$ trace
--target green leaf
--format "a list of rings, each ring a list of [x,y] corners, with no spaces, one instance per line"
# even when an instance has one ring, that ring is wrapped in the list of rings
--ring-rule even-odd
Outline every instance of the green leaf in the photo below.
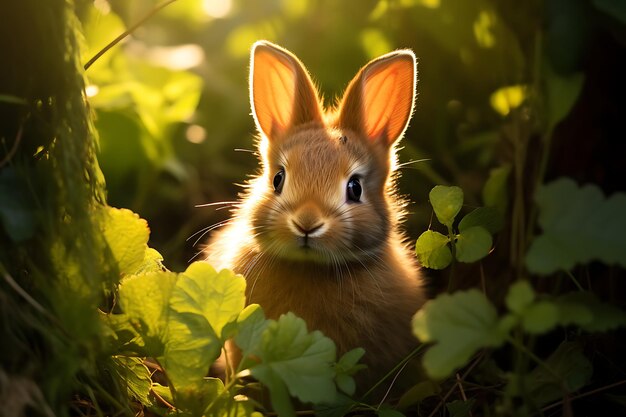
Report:
[[[106,241],[117,264],[121,275],[135,274],[142,265],[148,248],[147,244],[149,236],[149,230],[147,222],[131,211],[126,209],[118,209],[106,206],[102,210],[102,217],[101,228]]]
[[[244,309],[239,315],[237,319],[237,332],[235,336],[235,342],[242,351],[242,356],[245,358],[251,355],[258,356],[260,347],[262,340],[261,336],[268,325],[271,321],[266,320],[262,308],[257,304],[251,304]]]
[[[429,192],[429,198],[437,217],[440,222],[445,225],[451,227],[454,220],[461,208],[463,203],[463,193],[462,189],[456,186],[445,186],[437,185]]]
[[[562,120],[569,114],[577,99],[582,89],[584,78],[584,73],[575,73],[567,76],[557,75],[550,66],[546,65],[544,72],[546,87],[546,107],[548,118],[548,129],[551,130]]]
[[[140,274],[152,272],[165,271],[166,269],[163,264],[163,256],[159,252],[152,248],[148,248],[144,254],[144,258],[141,264],[137,269],[135,273]]]
[[[479,226],[473,226],[463,231],[457,236],[456,247],[456,258],[461,262],[476,262],[489,254],[492,244],[492,238],[488,231]]]
[[[177,392],[187,391],[192,395],[209,371],[210,366],[219,356],[222,344],[204,317],[196,314],[182,313],[172,310],[168,322],[168,332],[164,340],[165,346],[164,355],[160,359],[170,382],[174,385]]]
[[[522,314],[527,307],[535,300],[535,292],[527,280],[519,280],[511,285],[505,298],[505,302],[509,310],[518,314]]]
[[[195,262],[189,266],[185,272],[181,274],[174,290],[170,304],[172,309],[178,313],[189,313],[203,316],[208,322],[217,336],[222,338],[222,329],[228,323],[235,320],[245,305],[245,280],[241,275],[237,275],[228,270],[223,270],[218,273],[206,262]]]
[[[492,169],[486,182],[483,188],[482,195],[484,206],[492,207],[498,210],[502,217],[506,211],[508,203],[508,181],[511,170],[511,165],[505,165],[501,167]]]
[[[142,359],[133,357],[119,356],[113,356],[111,359],[113,375],[118,379],[119,383],[124,384],[130,397],[137,399],[143,404],[147,406],[152,405],[149,396],[152,383],[150,371],[144,364]]]
[[[422,381],[412,387],[403,394],[398,403],[398,408],[401,410],[405,410],[420,403],[427,398],[434,396],[440,393],[441,389],[440,385],[430,380]]]
[[[570,179],[562,178],[540,188],[535,198],[540,210],[539,223],[544,233],[533,240],[526,257],[526,265],[531,273],[550,274],[560,270],[569,270],[577,264],[584,264],[596,259],[607,264],[616,264],[626,268],[626,215],[626,193],[616,193],[606,200],[598,187],[594,185],[579,187]]]
[[[286,390],[292,395],[305,402],[319,403],[324,401],[329,402],[335,398],[336,392],[334,381],[335,373],[333,367],[336,357],[335,346],[333,342],[319,331],[307,332],[306,323],[291,313],[284,314],[276,321],[271,320],[262,335],[262,342],[259,348],[259,356],[261,363],[251,368],[251,374],[269,388],[274,407],[287,407],[282,404]],[[274,403],[274,397],[281,402],[281,406]]]
[[[501,230],[503,226],[503,216],[498,210],[492,207],[478,207],[463,217],[458,226],[460,232],[463,233],[463,231],[476,226],[482,227],[492,234]]]
[[[357,348],[345,353],[335,365],[336,378],[335,378],[338,388],[345,393],[349,395],[353,395],[356,389],[356,384],[352,376],[359,370],[366,368],[366,366],[362,364],[358,364],[358,362],[365,353],[365,350],[361,348]]]
[[[565,341],[546,359],[545,364],[555,373],[561,377],[558,379],[550,372],[546,370],[543,366],[538,366],[525,377],[525,385],[529,391],[528,398],[531,398],[536,406],[542,406],[563,397],[563,387],[568,393],[572,393],[587,385],[590,381],[593,370],[592,364],[583,353],[582,346],[577,342],[569,342]]]
[[[626,327],[626,311],[598,299],[596,295],[588,292],[578,291],[563,295],[557,298],[555,303],[559,310],[560,316],[560,324],[565,325],[576,324],[586,331],[593,332],[601,332],[613,330],[622,327]]]
[[[498,327],[498,317],[494,307],[480,291],[474,289],[453,294],[444,294],[426,303],[423,308],[418,311],[413,320],[413,333],[423,342],[429,342],[436,343],[424,354],[423,363],[426,371],[434,379],[444,378],[450,374],[456,369],[464,365],[477,350],[484,347],[493,347],[500,346],[504,341],[505,335],[501,333]]]
[[[550,301],[538,301],[527,307],[522,314],[522,327],[528,332],[534,334],[540,334],[551,330],[557,326],[560,318],[558,309],[554,303]]]
[[[448,244],[449,240],[448,237],[434,231],[428,230],[421,234],[416,243],[416,254],[421,265],[433,269],[442,269],[448,266],[452,260],[452,255]]]
[[[169,301],[176,283],[177,275],[169,272],[154,272],[148,274],[128,276],[122,280],[119,289],[120,305],[130,321],[143,338],[150,356],[157,357],[163,353],[163,343],[167,330],[169,315]]]

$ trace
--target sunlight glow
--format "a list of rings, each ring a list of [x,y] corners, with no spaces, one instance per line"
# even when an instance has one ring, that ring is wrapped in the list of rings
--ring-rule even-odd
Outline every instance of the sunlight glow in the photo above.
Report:
[[[99,87],[96,85],[92,85],[94,84],[86,86],[85,91],[85,93],[87,97],[93,97],[98,94],[99,91]]]
[[[213,18],[223,18],[228,15],[232,8],[232,0],[203,0],[202,5],[203,11],[209,16]]]
[[[94,3],[93,1],[94,6],[98,11],[104,15],[108,14],[111,12],[111,8],[110,3],[106,0],[94,0]]]
[[[186,139],[190,142],[196,144],[200,144],[206,140],[206,131],[203,127],[199,125],[193,124],[188,127],[186,131]]]
[[[173,70],[184,70],[196,67],[202,63],[205,58],[204,50],[199,45],[193,44],[186,44],[173,47],[150,47],[144,51],[146,58],[155,64],[163,66]]]

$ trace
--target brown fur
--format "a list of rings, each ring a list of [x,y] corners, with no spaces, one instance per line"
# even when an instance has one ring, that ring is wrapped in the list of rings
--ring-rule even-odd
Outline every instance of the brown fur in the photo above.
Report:
[[[360,378],[372,381],[386,373],[418,343],[409,330],[411,317],[424,302],[420,273],[413,254],[399,229],[404,204],[396,195],[393,178],[395,159],[394,145],[402,135],[412,111],[415,85],[415,58],[409,51],[398,51],[375,60],[362,69],[351,83],[338,109],[323,115],[316,91],[303,65],[288,51],[266,42],[258,42],[253,49],[251,75],[251,101],[256,122],[261,133],[260,146],[263,170],[249,185],[230,223],[214,236],[206,251],[208,260],[217,268],[229,268],[244,275],[248,281],[246,302],[260,304],[268,317],[275,319],[290,310],[305,320],[310,329],[319,329],[336,342],[340,354],[358,346],[366,349],[365,361],[371,369]],[[363,193],[360,202],[346,201],[346,184],[352,175],[360,177]],[[281,168],[286,172],[282,193],[275,192],[272,183],[274,176]],[[298,227],[308,230],[321,224],[320,232],[305,239]]]

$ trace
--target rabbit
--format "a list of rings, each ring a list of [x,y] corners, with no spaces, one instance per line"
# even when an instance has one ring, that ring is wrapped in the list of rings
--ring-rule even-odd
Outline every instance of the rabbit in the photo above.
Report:
[[[259,132],[258,142],[261,170],[247,185],[229,223],[213,236],[205,249],[206,259],[217,269],[227,268],[245,276],[247,303],[259,303],[268,318],[275,319],[289,310],[304,319],[310,330],[319,330],[334,341],[339,354],[361,346],[366,352],[362,360],[369,368],[356,380],[374,382],[389,371],[419,343],[411,333],[410,320],[426,299],[419,266],[400,229],[406,203],[396,194],[395,177],[396,159],[395,146],[403,135],[413,111],[416,85],[416,58],[411,50],[397,50],[373,60],[361,69],[350,83],[336,108],[324,111],[315,86],[303,64],[291,52],[267,41],[257,41],[251,50],[250,97],[253,116]]]

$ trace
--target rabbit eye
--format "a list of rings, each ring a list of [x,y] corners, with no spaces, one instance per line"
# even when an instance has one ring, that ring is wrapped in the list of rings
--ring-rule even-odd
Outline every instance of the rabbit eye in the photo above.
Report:
[[[359,178],[355,177],[351,177],[347,184],[347,194],[348,200],[355,202],[359,202],[362,192],[362,187]]]
[[[281,168],[275,175],[273,179],[273,183],[274,189],[277,194],[280,194],[282,190],[284,182],[285,176],[285,174],[284,169]]]

